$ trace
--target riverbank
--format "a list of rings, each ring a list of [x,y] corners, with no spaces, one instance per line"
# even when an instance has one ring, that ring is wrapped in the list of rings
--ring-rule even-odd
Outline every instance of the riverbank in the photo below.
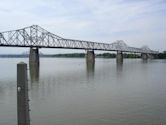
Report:
[[[57,57],[62,58],[60,57],[65,58],[83,58],[87,55],[84,53],[67,53],[65,54],[40,54],[40,57],[51,58]],[[2,54],[1,53],[0,58],[27,58],[30,56],[27,54]],[[116,58],[116,54],[114,53],[104,53],[100,54],[96,54],[96,58]],[[141,58],[141,54],[130,54],[124,53],[123,56],[125,58]],[[166,53],[165,51],[162,53],[160,53],[153,58],[157,59],[166,59]]]

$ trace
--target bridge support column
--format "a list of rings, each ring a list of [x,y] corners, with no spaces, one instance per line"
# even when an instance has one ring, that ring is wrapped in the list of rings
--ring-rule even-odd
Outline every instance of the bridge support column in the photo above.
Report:
[[[95,61],[95,54],[93,50],[89,51],[91,50],[88,50],[86,56],[86,62],[89,63],[89,62],[94,63]]]
[[[141,56],[143,60],[148,60],[148,54],[144,53],[142,53]]]
[[[38,64],[30,64],[29,67],[29,71],[31,82],[32,83],[40,81],[39,80],[39,68],[40,68]]]
[[[123,55],[122,51],[117,51],[116,62],[119,63],[123,63]]]
[[[87,60],[86,65],[86,67],[87,71],[86,69],[87,73],[87,78],[94,78],[95,64],[95,62],[94,61],[90,62],[91,61],[88,62]]]
[[[34,65],[39,66],[39,49],[37,48],[30,48],[29,61],[29,65],[33,65],[36,66]]]
[[[90,77],[93,78],[94,76],[95,62],[95,54],[93,50],[91,51],[88,50],[86,56],[86,63],[87,73],[87,77],[90,78]]]

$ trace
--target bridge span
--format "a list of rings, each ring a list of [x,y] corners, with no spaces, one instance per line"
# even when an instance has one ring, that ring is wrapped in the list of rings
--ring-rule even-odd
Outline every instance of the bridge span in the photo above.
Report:
[[[121,40],[111,43],[96,42],[80,40],[69,39],[63,38],[48,31],[44,29],[37,25],[34,25],[20,29],[2,32],[0,32],[0,46],[3,47],[30,47],[30,54],[29,59],[31,63],[39,63],[39,48],[54,48],[73,49],[82,49],[87,50],[87,55],[86,57],[88,62],[90,61],[94,61],[95,57],[94,50],[111,51],[117,51],[117,61],[123,61],[123,52],[141,53],[143,58],[143,59],[147,59],[150,55],[156,54],[159,52],[150,49],[147,47],[140,48],[132,47],[128,46],[126,43]]]

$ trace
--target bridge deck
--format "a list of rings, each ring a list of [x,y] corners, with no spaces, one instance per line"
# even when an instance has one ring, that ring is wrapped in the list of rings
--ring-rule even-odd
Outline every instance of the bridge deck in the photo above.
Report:
[[[0,46],[5,47],[29,47],[48,48],[55,48],[74,49],[79,49],[94,50],[113,51],[133,52],[138,53],[148,53],[155,54],[159,52],[155,51],[154,51],[146,47],[144,48],[139,48],[131,47],[127,45],[122,41],[118,41],[110,44],[106,43],[94,42],[81,40],[67,39],[61,37],[51,33],[40,27],[36,25],[35,25],[21,29],[3,32],[0,32]]]

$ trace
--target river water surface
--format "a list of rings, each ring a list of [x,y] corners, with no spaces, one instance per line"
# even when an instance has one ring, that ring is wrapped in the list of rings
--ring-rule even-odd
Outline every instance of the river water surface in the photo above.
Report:
[[[40,69],[34,67],[28,68],[29,89],[30,103],[30,109],[31,125],[165,125],[166,123],[166,60],[151,60],[144,62],[140,59],[125,59],[123,64],[116,65],[116,59],[96,59],[95,65],[93,64],[87,65],[84,58],[79,59],[67,58],[41,58],[40,63]],[[17,125],[16,84],[16,64],[21,61],[28,62],[28,58],[8,58],[2,59],[1,57],[0,62],[0,125]]]

